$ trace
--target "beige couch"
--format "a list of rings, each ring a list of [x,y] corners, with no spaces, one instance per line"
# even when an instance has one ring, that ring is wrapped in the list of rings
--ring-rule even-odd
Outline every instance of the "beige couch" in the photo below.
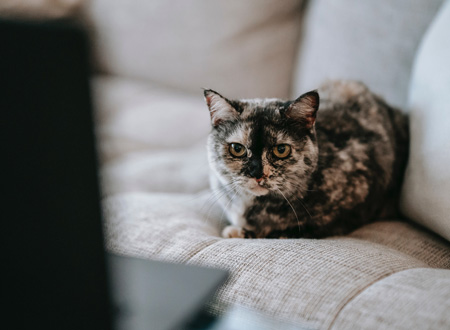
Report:
[[[120,254],[228,269],[231,275],[208,310],[219,315],[232,306],[240,306],[291,324],[316,329],[450,329],[450,181],[447,169],[450,164],[449,154],[450,102],[448,95],[450,74],[443,59],[449,51],[449,1],[403,0],[395,1],[319,0],[306,3],[297,0],[201,1],[130,1],[93,0],[85,2],[83,17],[92,34],[99,74],[93,79],[102,162],[107,249]],[[410,112],[412,127],[411,157],[402,198],[402,210],[412,221],[394,219],[367,225],[346,236],[318,240],[310,239],[275,240],[253,239],[224,239],[219,236],[225,220],[208,188],[208,165],[205,153],[205,140],[210,128],[207,109],[203,102],[201,87],[214,88],[229,97],[295,97],[329,78],[361,79],[389,102]]]

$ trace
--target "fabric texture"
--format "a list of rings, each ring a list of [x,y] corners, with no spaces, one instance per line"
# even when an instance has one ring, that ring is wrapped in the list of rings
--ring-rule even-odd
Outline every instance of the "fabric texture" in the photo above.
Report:
[[[210,129],[210,123],[208,111],[203,98],[203,94],[200,89],[193,95],[175,91],[142,81],[112,76],[97,76],[92,82],[96,109],[97,133],[101,142],[100,149],[102,162],[113,160],[131,152],[168,151],[173,149],[190,148],[197,144],[204,144]]]
[[[286,0],[281,3],[277,0],[223,1],[182,0],[172,1],[159,0],[155,1],[139,0],[125,2],[118,0],[90,0],[85,7],[85,18],[89,21],[95,42],[98,65],[102,72],[143,79],[171,87],[196,93],[203,88],[212,88],[231,98],[242,97],[289,97],[292,78],[292,69],[301,22],[300,17],[303,0]]]
[[[299,46],[297,66],[295,76],[294,89],[292,97],[296,97],[309,90],[316,89],[325,79],[350,79],[362,81],[374,91],[384,97],[389,103],[402,108],[406,105],[411,68],[416,50],[423,34],[439,8],[442,0],[425,1],[421,0],[378,1],[364,0],[345,0],[341,1],[325,0],[309,1],[309,7],[306,13],[302,41]]]
[[[450,269],[450,246],[447,242],[412,225],[400,222],[378,222],[364,227],[345,237],[335,237],[321,240],[307,239],[294,240],[234,239],[224,239],[220,237],[223,212],[214,204],[208,191],[201,194],[128,193],[107,198],[105,204],[107,249],[116,253],[154,259],[228,269],[231,274],[230,280],[218,291],[216,302],[208,308],[215,314],[221,314],[231,305],[237,304],[282,320],[307,325],[312,328],[327,328],[335,322],[336,317],[351,323],[352,313],[347,317],[341,314],[348,304],[363,291],[392,274],[417,268],[429,268],[433,267]],[[416,288],[411,284],[411,290],[399,290],[398,295],[419,299],[420,283],[418,279]],[[426,325],[433,314],[427,313],[423,317],[419,313],[413,318],[419,328]],[[394,313],[385,313],[385,318],[395,325],[402,320]],[[448,288],[441,293],[437,292],[435,302],[442,301],[450,292]],[[439,268],[434,279],[446,278],[450,272]],[[410,316],[419,310],[415,304],[409,308]],[[378,288],[380,297],[385,291]]]
[[[103,195],[110,195],[123,192],[157,192],[194,193],[209,188],[208,177],[209,167],[206,155],[206,138],[210,130],[209,114],[200,90],[197,96],[173,91],[140,81],[110,76],[97,76],[92,82],[96,105],[96,131],[99,142],[98,149],[102,166],[100,171]]]
[[[403,329],[407,330],[414,329],[450,329],[450,270],[425,269],[419,268],[397,273],[381,280],[364,290],[345,306],[330,329],[350,329],[354,328],[363,329]]]
[[[450,240],[450,172],[448,167],[450,163],[450,69],[449,61],[450,57],[450,1],[446,1],[436,19],[430,27],[422,43],[417,55],[412,76],[409,99],[409,107],[411,140],[410,145],[410,157],[406,172],[401,201],[401,207],[404,214]]]

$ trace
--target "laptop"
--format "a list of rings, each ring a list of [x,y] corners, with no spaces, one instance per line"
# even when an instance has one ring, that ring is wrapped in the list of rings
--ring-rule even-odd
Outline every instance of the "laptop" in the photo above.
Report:
[[[1,173],[2,207],[1,251],[2,269],[2,323],[10,329],[181,329],[205,327],[205,323],[198,319],[205,305],[227,277],[227,271],[146,260],[105,253],[104,247],[91,98],[89,86],[90,75],[87,37],[83,30],[67,22],[39,23],[0,20],[0,92],[2,169]]]

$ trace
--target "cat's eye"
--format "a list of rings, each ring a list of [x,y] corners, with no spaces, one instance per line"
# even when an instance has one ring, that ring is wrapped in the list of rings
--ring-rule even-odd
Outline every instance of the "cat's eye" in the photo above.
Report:
[[[237,157],[242,157],[246,155],[247,151],[245,147],[241,144],[237,143],[231,143],[229,147],[229,150],[232,156]]]
[[[289,156],[291,152],[291,148],[289,145],[285,144],[279,144],[273,148],[273,154],[278,158],[285,158]]]

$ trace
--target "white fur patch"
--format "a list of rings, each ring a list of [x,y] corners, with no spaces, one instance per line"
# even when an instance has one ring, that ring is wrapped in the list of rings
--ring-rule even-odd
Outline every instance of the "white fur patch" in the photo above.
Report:
[[[228,226],[224,228],[222,232],[222,237],[227,238],[245,238],[245,233],[242,227],[234,226]]]

